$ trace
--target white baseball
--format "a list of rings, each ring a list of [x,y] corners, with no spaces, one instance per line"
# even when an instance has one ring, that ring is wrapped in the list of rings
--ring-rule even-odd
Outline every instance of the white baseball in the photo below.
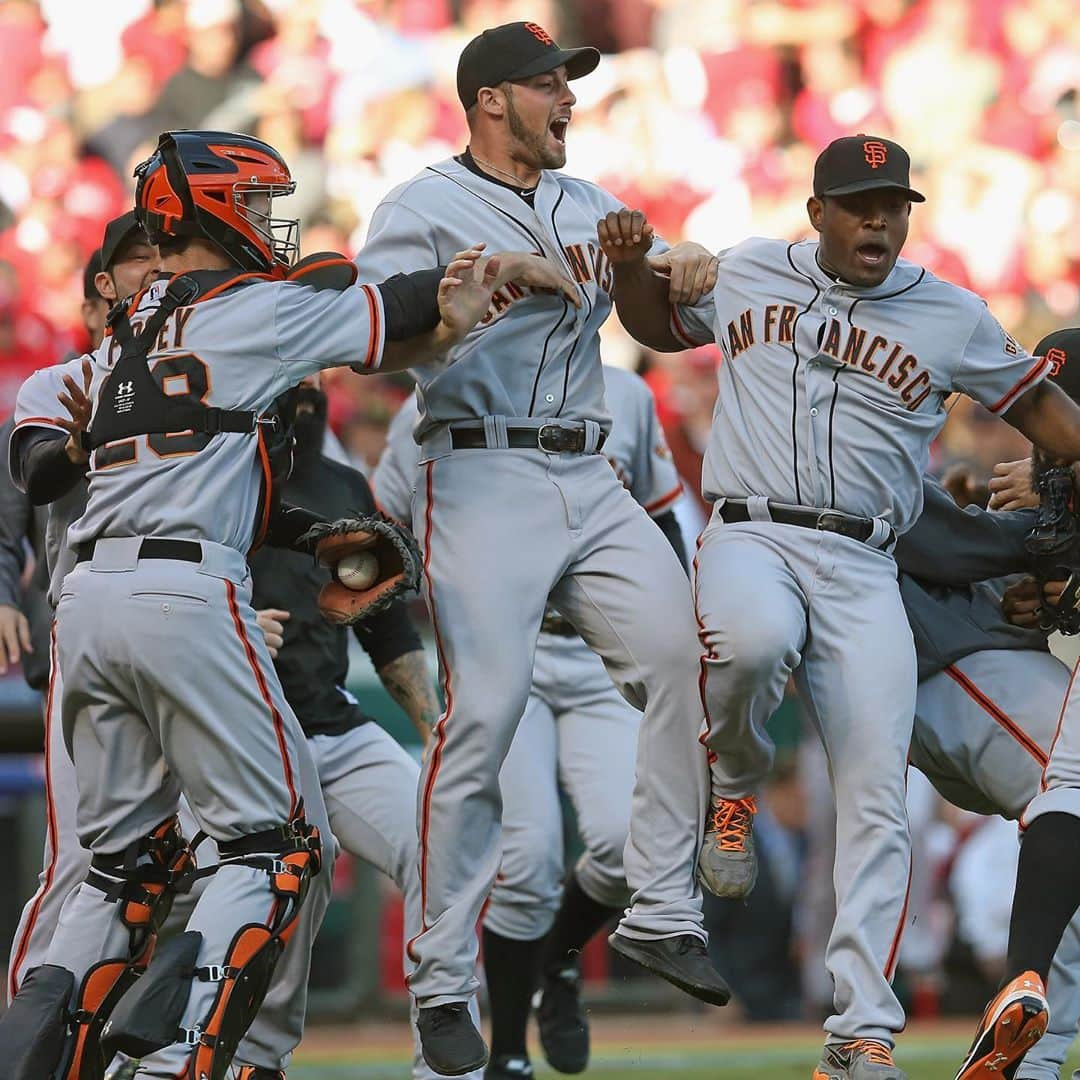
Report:
[[[369,588],[374,582],[378,574],[378,560],[374,553],[366,551],[361,551],[345,557],[336,564],[336,572],[339,581],[348,588],[359,591]]]

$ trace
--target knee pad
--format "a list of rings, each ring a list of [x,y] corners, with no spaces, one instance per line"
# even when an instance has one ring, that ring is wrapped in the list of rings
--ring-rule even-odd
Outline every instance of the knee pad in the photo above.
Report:
[[[265,871],[276,902],[268,922],[245,924],[235,933],[220,964],[194,966],[202,935],[189,931],[160,949],[144,976],[125,994],[110,1025],[104,1048],[141,1057],[177,1041],[191,1048],[190,1062],[183,1075],[194,1080],[224,1080],[236,1049],[260,1007],[283,949],[292,933],[312,875],[322,867],[319,831],[306,823],[302,814],[287,825],[219,844],[220,862],[196,875],[209,876],[224,866],[243,866]],[[191,1029],[180,1026],[194,980],[218,984],[210,1010]]]

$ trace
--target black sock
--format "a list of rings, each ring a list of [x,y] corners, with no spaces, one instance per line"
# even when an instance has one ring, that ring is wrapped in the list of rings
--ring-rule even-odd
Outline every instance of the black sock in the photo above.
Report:
[[[516,940],[503,937],[485,927],[482,932],[484,967],[487,981],[491,1022],[491,1057],[504,1055],[526,1057],[526,1031],[532,996],[537,984],[537,975],[544,939]]]
[[[551,930],[548,936],[544,954],[543,971],[545,975],[554,975],[577,963],[581,951],[594,934],[610,920],[619,910],[598,903],[589,897],[580,886],[575,872],[571,871],[565,885],[562,901]]]
[[[1065,929],[1080,905],[1080,860],[1074,856],[1080,849],[1080,818],[1068,813],[1058,812],[1040,815],[1024,833],[1021,844],[1016,889],[1011,918],[1006,975],[1011,978],[1029,970],[1036,971],[1045,982],[1055,953]]]

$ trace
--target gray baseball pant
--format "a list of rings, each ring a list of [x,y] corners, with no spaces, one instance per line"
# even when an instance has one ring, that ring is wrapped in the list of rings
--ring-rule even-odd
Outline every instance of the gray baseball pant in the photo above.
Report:
[[[774,747],[764,728],[792,676],[825,748],[837,814],[837,847],[833,873],[838,911],[825,958],[835,986],[835,1013],[824,1024],[832,1042],[871,1037],[891,1044],[905,1017],[890,985],[905,916],[910,867],[910,848],[905,800],[905,773],[915,705],[916,665],[911,632],[899,594],[894,560],[883,551],[835,533],[761,521],[725,525],[716,509],[699,542],[695,563],[698,618],[705,650],[701,666],[709,729],[708,744],[716,756],[712,771],[714,792],[732,800],[753,794],[772,766]]]
[[[423,1007],[464,1000],[475,994],[476,922],[499,869],[501,801],[498,774],[529,696],[537,636],[548,597],[602,657],[619,691],[645,714],[639,735],[631,830],[625,853],[626,876],[635,893],[619,931],[632,937],[666,937],[689,933],[705,938],[695,869],[707,798],[707,759],[696,739],[702,730],[692,607],[686,578],[665,538],[598,454],[557,454],[504,448],[450,451],[421,464],[413,507],[414,529],[424,550],[427,592],[447,701],[422,772],[419,796],[420,872],[423,917],[409,948],[416,965],[409,988]]]
[[[66,677],[62,709],[64,732],[78,778],[77,835],[93,854],[118,854],[176,811],[182,790],[200,827],[220,842],[278,826],[293,817],[301,801],[300,748],[304,738],[284,696],[250,604],[250,579],[242,554],[204,541],[202,563],[138,559],[140,537],[98,542],[92,561],[76,568],[65,580],[57,614],[58,660]],[[197,964],[222,964],[235,931],[246,923],[267,921],[275,903],[265,871],[232,865],[214,875],[196,905],[187,927],[203,934]],[[83,881],[65,902],[46,959],[81,976],[98,959],[125,954],[127,932],[101,891]],[[142,1061],[139,1075],[175,1077],[189,1059],[188,1047],[176,1043]],[[216,985],[194,981],[182,1022],[183,1027],[194,1027],[207,1013]],[[314,891],[328,894],[330,873],[313,878]],[[121,617],[102,619],[102,612],[115,612]]]

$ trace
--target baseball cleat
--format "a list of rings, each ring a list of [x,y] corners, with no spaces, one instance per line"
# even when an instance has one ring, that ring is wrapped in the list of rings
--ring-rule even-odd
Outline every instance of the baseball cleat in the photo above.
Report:
[[[1049,1021],[1049,1008],[1042,979],[1034,971],[1028,971],[1015,978],[999,991],[985,1010],[968,1054],[956,1076],[956,1080],[1012,1080],[1027,1051],[1045,1034]]]
[[[907,1080],[906,1074],[895,1065],[890,1047],[880,1041],[868,1039],[860,1039],[838,1044],[827,1044],[813,1074],[813,1080]]]
[[[533,1080],[534,1075],[532,1067],[527,1057],[516,1055],[501,1055],[491,1059],[484,1073],[484,1080]]]
[[[581,981],[578,971],[573,966],[555,975],[546,976],[542,983],[536,1008],[540,1042],[545,1058],[550,1066],[558,1072],[572,1074],[583,1072],[588,1064],[590,1044],[588,1024],[581,1001]]]
[[[469,1015],[467,1003],[462,1001],[419,1009],[417,1024],[424,1060],[436,1073],[446,1076],[461,1076],[484,1066],[488,1060],[487,1047]]]
[[[715,896],[725,898],[742,898],[749,894],[756,882],[758,869],[752,831],[756,805],[754,797],[750,796],[735,801],[714,796],[711,802],[705,834],[698,860],[698,879],[702,886]]]
[[[715,970],[709,960],[704,942],[696,936],[688,934],[667,938],[639,939],[626,937],[616,931],[608,937],[609,945],[618,953],[639,964],[647,970],[658,975],[695,998],[717,1006],[726,1005],[731,997],[730,988]]]

